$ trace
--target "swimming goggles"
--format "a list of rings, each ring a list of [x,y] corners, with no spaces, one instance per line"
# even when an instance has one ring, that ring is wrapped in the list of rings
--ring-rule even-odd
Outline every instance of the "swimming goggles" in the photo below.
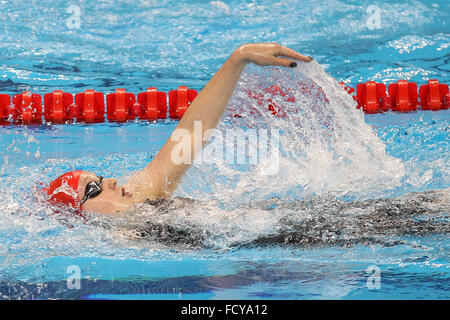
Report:
[[[80,203],[81,206],[84,202],[97,196],[102,192],[102,183],[103,177],[101,176],[99,176],[99,181],[95,181],[88,183],[85,190],[85,194],[83,198]]]

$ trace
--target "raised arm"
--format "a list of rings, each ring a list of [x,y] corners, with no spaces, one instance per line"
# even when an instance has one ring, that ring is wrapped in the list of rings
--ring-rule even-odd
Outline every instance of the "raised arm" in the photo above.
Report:
[[[166,198],[174,191],[185,173],[192,163],[195,156],[200,150],[205,142],[194,138],[194,123],[201,124],[201,131],[196,133],[201,133],[200,138],[204,136],[205,131],[215,128],[225,109],[243,69],[247,63],[251,62],[261,65],[274,65],[286,67],[296,67],[296,62],[279,56],[310,62],[312,58],[299,54],[293,50],[275,43],[264,43],[262,44],[246,44],[236,49],[230,57],[212,78],[188,108],[171,136],[151,163],[144,169],[134,174],[126,184],[125,188],[133,193],[137,202],[147,199],[154,200],[158,198]],[[188,152],[183,155],[183,150]]]

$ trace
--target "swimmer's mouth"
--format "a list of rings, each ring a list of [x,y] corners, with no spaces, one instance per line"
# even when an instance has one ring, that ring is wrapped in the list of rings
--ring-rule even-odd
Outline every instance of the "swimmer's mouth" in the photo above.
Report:
[[[132,195],[130,193],[126,192],[124,188],[122,186],[122,197],[131,197]]]

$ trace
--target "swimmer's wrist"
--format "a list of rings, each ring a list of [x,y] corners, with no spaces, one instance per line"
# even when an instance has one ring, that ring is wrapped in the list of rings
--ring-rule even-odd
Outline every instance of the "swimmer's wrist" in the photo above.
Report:
[[[244,49],[245,44],[236,49],[230,57],[229,59],[230,61],[238,66],[243,67],[250,62],[250,61],[246,52]]]

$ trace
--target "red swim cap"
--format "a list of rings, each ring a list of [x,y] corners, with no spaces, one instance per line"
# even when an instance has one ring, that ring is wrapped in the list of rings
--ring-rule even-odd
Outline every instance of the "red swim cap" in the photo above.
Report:
[[[80,201],[78,191],[78,184],[80,176],[83,171],[81,169],[76,171],[68,172],[60,176],[51,182],[49,186],[43,189],[50,197],[49,201],[52,201],[64,204],[64,205],[71,206],[76,209],[81,209]]]

